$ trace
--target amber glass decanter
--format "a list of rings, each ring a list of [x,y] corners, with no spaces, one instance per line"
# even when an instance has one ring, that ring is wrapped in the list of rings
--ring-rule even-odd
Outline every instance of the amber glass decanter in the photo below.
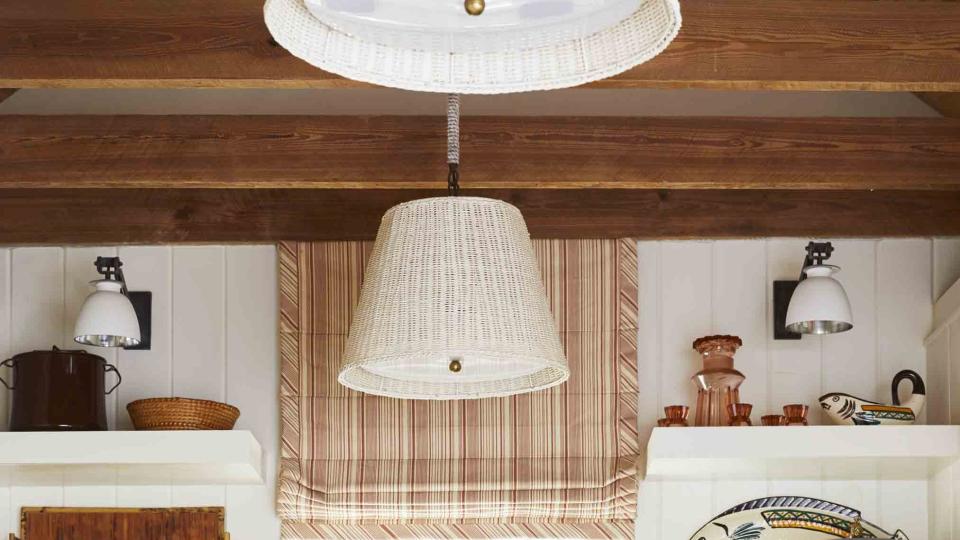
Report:
[[[699,338],[693,344],[693,348],[702,356],[704,368],[692,378],[698,389],[698,394],[695,421],[696,426],[728,426],[731,419],[727,405],[740,403],[739,396],[739,387],[746,377],[734,368],[734,354],[742,344],[742,340],[736,336],[720,335]]]

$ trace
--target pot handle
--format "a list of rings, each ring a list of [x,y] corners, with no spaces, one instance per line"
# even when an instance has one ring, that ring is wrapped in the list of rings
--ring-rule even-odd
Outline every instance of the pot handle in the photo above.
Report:
[[[117,377],[117,381],[115,385],[108,390],[105,394],[108,395],[112,393],[122,382],[122,378],[118,369],[114,365],[110,364],[105,364],[105,369],[104,367],[105,374],[111,372],[115,373]]]
[[[0,366],[5,367],[13,367],[13,358],[0,362]],[[0,377],[0,382],[8,389],[12,391],[15,387],[7,383],[7,381]]]

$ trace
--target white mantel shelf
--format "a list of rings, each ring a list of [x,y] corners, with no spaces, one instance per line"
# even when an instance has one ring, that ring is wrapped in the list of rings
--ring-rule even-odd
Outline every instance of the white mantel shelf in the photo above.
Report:
[[[263,484],[262,449],[255,437],[248,431],[112,431],[105,432],[0,432],[0,484],[21,485],[171,484],[176,485],[236,484]]]
[[[960,459],[960,426],[810,426],[806,427],[723,427],[655,428],[648,444],[647,453],[646,478],[672,480],[715,479],[876,479],[878,474],[885,479],[925,479]]]

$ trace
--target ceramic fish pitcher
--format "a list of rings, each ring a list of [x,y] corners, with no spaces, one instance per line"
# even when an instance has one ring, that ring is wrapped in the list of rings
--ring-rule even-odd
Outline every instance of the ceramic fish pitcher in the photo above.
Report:
[[[836,424],[853,425],[900,425],[913,424],[925,404],[925,385],[920,375],[910,370],[903,370],[894,377],[892,384],[892,405],[885,405],[862,399],[843,393],[828,393],[818,399],[826,413]],[[905,380],[909,380],[912,385],[912,396],[901,404],[898,392],[899,384]]]

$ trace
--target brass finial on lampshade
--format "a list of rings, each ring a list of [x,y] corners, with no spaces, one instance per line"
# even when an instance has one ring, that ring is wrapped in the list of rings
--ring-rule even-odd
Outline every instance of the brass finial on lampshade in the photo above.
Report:
[[[485,0],[465,0],[464,4],[466,12],[470,15],[475,16],[481,15],[485,8]]]

